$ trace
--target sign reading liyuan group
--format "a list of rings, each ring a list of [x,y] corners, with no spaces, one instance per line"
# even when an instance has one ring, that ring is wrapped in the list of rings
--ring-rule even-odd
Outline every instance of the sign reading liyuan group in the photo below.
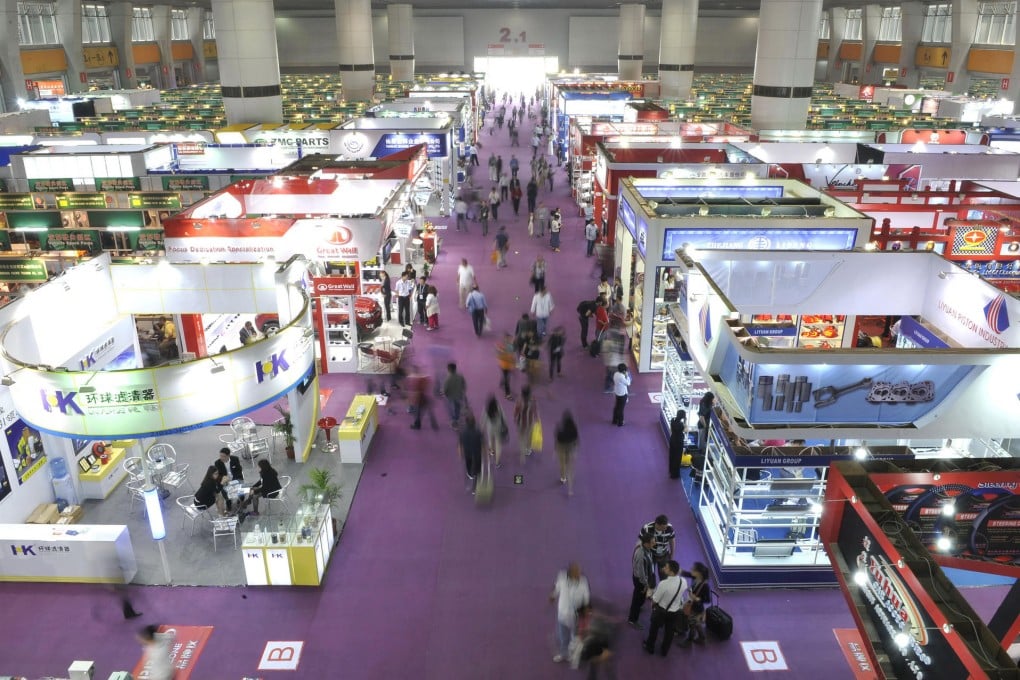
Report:
[[[162,435],[187,431],[225,420],[269,402],[290,390],[313,370],[314,356],[311,337],[301,327],[289,326],[266,338],[233,351],[196,361],[145,369],[89,372],[52,372],[29,368],[22,368],[10,390],[16,408],[25,422],[37,430],[64,437],[99,439]]]

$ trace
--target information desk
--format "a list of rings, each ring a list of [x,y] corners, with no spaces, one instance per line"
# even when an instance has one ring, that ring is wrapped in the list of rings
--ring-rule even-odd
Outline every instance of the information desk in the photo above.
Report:
[[[243,533],[242,542],[242,553],[247,585],[298,585],[316,586],[320,584],[334,543],[334,536],[330,508],[324,505],[302,504],[295,515],[263,518],[261,523],[252,524],[253,531]],[[259,531],[253,530],[257,524]]]
[[[347,414],[339,424],[337,430],[337,438],[339,446],[340,458],[342,463],[363,463],[367,455],[370,444],[378,425],[378,408],[374,395],[355,395]]]
[[[0,529],[0,581],[63,582],[125,583],[134,578],[137,568],[128,528],[122,525],[65,525],[1,524]]]

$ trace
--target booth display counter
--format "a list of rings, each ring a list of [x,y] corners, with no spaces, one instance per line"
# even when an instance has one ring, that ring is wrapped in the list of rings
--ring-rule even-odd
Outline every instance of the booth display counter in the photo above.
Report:
[[[106,462],[92,454],[80,457],[78,461],[79,471],[78,475],[83,498],[90,499],[106,499],[127,475],[123,463],[130,448],[137,448],[137,441],[126,441],[117,442],[104,450],[107,457]]]
[[[362,464],[367,456],[372,439],[378,427],[378,406],[374,395],[356,395],[353,400],[345,416],[338,426],[337,435],[341,462]]]
[[[125,525],[37,524],[0,524],[0,581],[118,583],[128,583],[135,577],[137,566],[128,529]]]
[[[316,586],[320,584],[330,557],[335,538],[330,509],[328,505],[302,504],[294,515],[279,517],[271,516],[256,524],[242,536],[242,552],[247,585],[302,586]]]
[[[688,429],[692,428],[696,420],[696,414],[702,397],[708,390],[708,384],[702,379],[689,355],[687,355],[674,326],[671,326],[672,332],[667,335],[666,356],[663,373],[662,398],[660,405],[660,424],[668,441],[670,437],[670,426],[678,410],[684,410],[687,414]]]

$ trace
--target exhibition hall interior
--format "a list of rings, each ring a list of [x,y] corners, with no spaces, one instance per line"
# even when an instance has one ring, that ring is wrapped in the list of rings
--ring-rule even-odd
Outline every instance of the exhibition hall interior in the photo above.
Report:
[[[1020,677],[1020,127],[1016,3],[969,0],[869,4],[854,0],[662,0],[597,5],[590,1],[181,0],[153,5],[88,0],[8,0],[0,27],[0,595],[0,679],[436,679],[700,677],[876,680]]]

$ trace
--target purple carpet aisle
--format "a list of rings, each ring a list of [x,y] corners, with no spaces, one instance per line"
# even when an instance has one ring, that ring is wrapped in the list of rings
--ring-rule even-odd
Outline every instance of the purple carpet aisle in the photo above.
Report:
[[[685,568],[704,557],[681,486],[668,479],[665,446],[647,393],[659,391],[659,374],[638,376],[623,428],[610,426],[611,396],[602,393],[603,365],[580,350],[575,308],[580,298],[593,296],[592,261],[585,258],[582,225],[560,170],[553,193],[540,192],[540,199],[564,209],[563,251],[553,254],[545,241],[527,238],[525,213],[516,220],[507,201],[487,239],[474,222],[466,235],[447,229],[434,275],[441,303],[440,329],[435,333],[416,332],[412,347],[417,362],[428,366],[431,346],[448,346],[467,378],[470,402],[477,407],[498,385],[493,342],[530,306],[529,265],[540,251],[549,261],[548,285],[557,305],[551,322],[569,330],[563,377],[537,391],[548,442],[562,409],[571,408],[580,421],[581,440],[575,496],[567,498],[550,445],[519,467],[512,444],[497,478],[492,507],[477,508],[467,490],[448,417],[438,409],[440,431],[413,431],[399,398],[391,415],[385,411],[346,526],[321,589],[177,588],[134,588],[142,622],[215,626],[214,632],[191,677],[214,680],[270,675],[255,670],[267,640],[302,640],[305,644],[296,678],[473,680],[576,677],[566,666],[551,663],[554,608],[547,600],[556,571],[573,559],[581,563],[597,596],[626,607],[630,596],[630,558],[639,526],[661,512],[669,515],[679,531],[679,557]],[[792,678],[852,678],[831,630],[854,627],[843,598],[836,590],[723,593],[723,603],[737,621],[733,640],[690,649],[675,649],[668,659],[646,657],[639,648],[639,633],[624,626],[618,644],[619,678],[636,678],[655,671],[677,677],[752,677],[741,652],[740,641],[778,640]],[[131,669],[140,655],[132,623],[121,621],[115,594],[101,587],[3,584],[0,593],[7,616],[0,618],[0,674],[61,675],[74,658],[95,659],[102,679],[115,669]],[[467,313],[457,309],[456,266],[462,256],[472,262],[492,313],[493,331],[476,340]],[[322,386],[334,389],[327,412],[342,413],[364,378],[326,376]],[[506,167],[511,156],[505,130],[492,137],[483,133],[476,178],[486,178],[489,152],[502,153]],[[497,225],[507,224],[511,243],[508,269],[497,271],[488,259]],[[525,141],[517,152],[526,184],[531,151]],[[514,474],[523,474],[522,485],[513,485]],[[520,139],[528,139],[530,124],[525,125]]]

